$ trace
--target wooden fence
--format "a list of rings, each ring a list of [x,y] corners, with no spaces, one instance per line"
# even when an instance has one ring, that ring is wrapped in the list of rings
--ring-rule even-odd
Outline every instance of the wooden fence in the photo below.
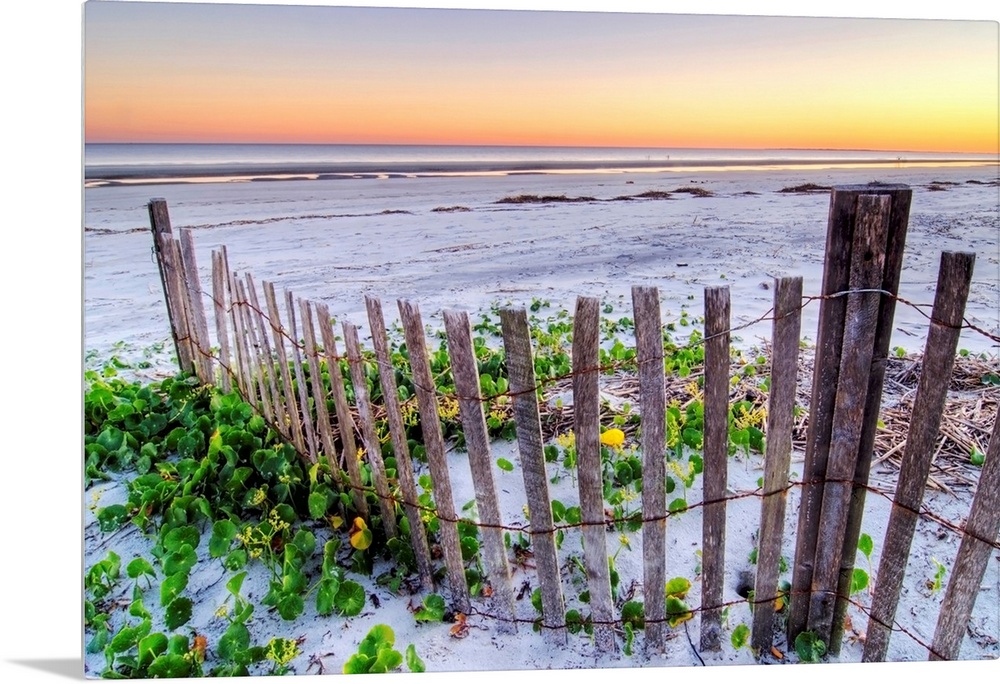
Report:
[[[373,493],[385,538],[399,537],[397,509],[405,516],[420,581],[426,592],[435,589],[434,567],[407,439],[381,303],[368,296],[366,305],[381,393],[379,406],[369,396],[357,326],[342,323],[343,356],[326,306],[284,293],[284,313],[272,283],[262,282],[263,306],[253,276],[230,271],[225,247],[212,253],[212,292],[202,291],[190,230],[174,239],[165,200],[153,199],[148,208],[180,367],[227,392],[236,389],[309,463],[326,461],[360,517],[373,520],[365,493]],[[865,500],[912,191],[901,185],[835,187],[832,193],[818,337],[788,620],[788,644],[808,630],[836,653],[840,648]],[[483,397],[469,317],[462,311],[444,311],[445,334],[474,488],[482,541],[481,558],[493,593],[489,599],[469,595],[436,392],[421,313],[413,301],[398,301],[432,486],[447,593],[455,610],[469,612],[473,602],[488,601],[499,630],[516,630],[514,594],[485,418]],[[864,661],[884,660],[890,634],[896,629],[895,610],[924,491],[970,285],[974,254],[943,253],[923,365],[868,622]],[[773,644],[779,567],[789,476],[802,301],[801,278],[780,278],[775,282],[772,347],[761,514],[751,645],[764,658]],[[579,296],[573,321],[572,364],[573,415],[585,569],[596,650],[612,653],[619,648],[607,553],[600,436],[599,299]],[[652,588],[644,605],[646,649],[664,651],[668,617],[662,595],[666,574],[665,430],[664,352],[659,293],[655,287],[632,288],[641,417],[643,586]],[[720,649],[725,557],[730,366],[730,301],[726,286],[705,289],[703,535],[700,649]],[[532,343],[524,308],[501,311],[503,345],[530,524],[529,531],[541,597],[541,629],[546,641],[565,644],[567,628],[555,533],[571,525],[554,523],[546,471]],[[1000,436],[995,425],[929,654],[932,659],[955,659],[1000,525]],[[374,416],[384,417],[396,465],[395,479],[388,479]],[[216,349],[211,346],[204,303],[208,300],[214,313]],[[354,402],[349,405],[341,361],[349,368]],[[362,485],[361,459],[371,468],[371,487]],[[328,386],[316,371],[326,364]]]

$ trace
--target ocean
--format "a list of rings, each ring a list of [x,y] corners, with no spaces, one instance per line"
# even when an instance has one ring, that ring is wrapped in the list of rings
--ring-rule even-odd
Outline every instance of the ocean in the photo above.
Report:
[[[484,146],[413,145],[89,143],[84,148],[84,180],[88,187],[116,184],[179,182],[211,182],[298,179],[374,178],[446,175],[507,175],[537,173],[596,173],[737,168],[763,169],[809,167],[844,168],[867,166],[977,165],[998,163],[997,155],[951,153],[854,150],[758,149]]]

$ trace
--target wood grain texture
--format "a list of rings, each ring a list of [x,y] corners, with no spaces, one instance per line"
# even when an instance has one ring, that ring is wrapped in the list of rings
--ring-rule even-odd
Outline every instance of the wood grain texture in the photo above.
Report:
[[[665,479],[666,426],[665,422],[666,402],[662,320],[660,310],[660,297],[656,287],[636,287],[631,291],[635,324],[636,354],[638,364],[641,426],[641,447],[643,456],[642,483],[642,532],[645,633],[647,652],[663,653],[666,648],[666,607],[661,595],[666,584],[666,502]]]
[[[510,392],[512,396],[519,456],[531,525],[531,544],[534,554],[542,600],[542,618],[543,636],[550,645],[558,646],[567,644],[567,630],[562,626],[565,621],[565,606],[553,529],[553,520],[544,455],[531,341],[525,308],[504,308],[500,313]]]
[[[577,453],[578,484],[584,543],[584,557],[594,628],[595,645],[599,652],[613,653],[617,651],[617,645],[611,623],[615,618],[612,598],[604,516],[602,468],[600,450],[599,395],[599,316],[600,299],[593,297],[578,297],[574,316],[572,350],[574,430]]]
[[[417,397],[424,442],[430,468],[436,506],[440,524],[439,530],[452,600],[458,610],[467,613],[471,606],[458,537],[457,521],[439,415],[436,391],[425,341],[422,321],[417,304],[399,299],[398,305],[402,321]]]
[[[767,416],[767,435],[761,507],[761,523],[758,538],[757,574],[755,579],[753,619],[751,645],[757,654],[768,654],[773,644],[775,607],[774,602],[778,595],[778,583],[792,447],[793,416],[797,383],[802,299],[802,277],[775,279],[770,382]]]
[[[853,477],[855,470],[866,404],[880,296],[878,292],[882,279],[890,202],[886,196],[862,195],[858,197],[858,216],[852,248],[849,287],[841,356],[827,467],[824,484],[811,592],[808,626],[825,644],[830,642],[845,530],[849,511]]]
[[[216,333],[220,348],[219,357],[221,371],[219,380],[222,391],[227,394],[232,391],[233,360],[229,344],[229,335],[227,323],[225,287],[222,268],[221,253],[213,249],[212,254],[212,289],[213,305],[216,328]]]
[[[174,262],[173,250],[170,246],[173,237],[167,202],[162,198],[152,198],[147,205],[153,237],[154,248],[172,334],[181,370],[189,372],[193,370],[191,348],[187,333],[187,325],[180,307],[180,295],[177,266]]]
[[[483,408],[478,367],[473,344],[471,326],[467,312],[462,311],[444,310],[444,319],[451,367],[458,399],[460,416],[474,488],[482,541],[482,557],[493,592],[492,603],[499,619],[498,631],[502,633],[516,633],[514,599],[504,541],[503,522],[494,478],[492,452]]]
[[[721,621],[724,587],[726,524],[726,490],[728,478],[728,444],[730,325],[730,295],[728,287],[706,287],[704,293],[705,303],[704,456],[703,484],[704,492],[702,550],[702,592],[700,648],[707,651],[718,651],[721,647]]]

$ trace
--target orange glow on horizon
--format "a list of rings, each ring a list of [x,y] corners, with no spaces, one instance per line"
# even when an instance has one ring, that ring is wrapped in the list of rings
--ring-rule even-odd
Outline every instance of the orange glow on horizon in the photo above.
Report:
[[[366,52],[359,54],[348,33],[338,41],[290,37],[269,46],[227,27],[201,41],[176,29],[186,42],[175,48],[171,41],[126,49],[114,41],[123,27],[103,28],[91,8],[113,12],[117,3],[87,4],[88,25],[85,61],[85,137],[88,142],[194,142],[343,143],[846,149],[972,153],[999,152],[997,28],[988,22],[909,22],[876,20],[851,25],[851,32],[822,19],[808,24],[808,41],[801,24],[738,22],[732,26],[706,19],[697,43],[688,29],[674,41],[687,43],[671,52],[640,32],[645,15],[614,15],[625,37],[598,50],[572,32],[512,46],[509,34],[494,35],[497,47],[464,44],[458,28],[442,37],[446,21],[464,22],[473,13],[436,14],[425,35],[398,30],[395,38],[358,32]],[[744,53],[724,40],[723,29],[749,33]],[[502,18],[528,26],[544,13],[513,12]],[[330,11],[330,27],[346,15]],[[671,18],[663,14],[662,32],[669,32]],[[583,22],[567,15],[545,20]],[[929,34],[942,44],[927,47]]]

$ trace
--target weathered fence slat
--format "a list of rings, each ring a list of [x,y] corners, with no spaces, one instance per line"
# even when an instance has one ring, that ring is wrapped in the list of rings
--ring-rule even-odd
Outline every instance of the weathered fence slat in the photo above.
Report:
[[[853,246],[849,284],[852,293],[848,295],[843,345],[827,466],[813,569],[808,626],[825,644],[830,642],[844,539],[870,376],[879,299],[878,291],[882,278],[890,202],[886,196],[862,195],[858,199],[858,219]]]
[[[893,506],[887,526],[868,626],[863,658],[867,662],[885,660],[892,625],[928,476],[935,451],[934,447],[944,409],[972,277],[975,254],[946,252],[941,255],[936,295],[922,363],[922,369],[911,417]]]
[[[285,403],[278,390],[275,368],[275,359],[269,338],[269,327],[259,303],[255,284],[251,274],[245,272],[246,289],[249,295],[249,313],[256,326],[260,348],[257,355],[265,362],[260,369],[262,393],[269,392],[271,407],[274,417],[274,423],[282,434],[287,435],[288,428],[287,415],[285,411]],[[267,389],[264,389],[263,381],[266,375]]]
[[[181,228],[179,232],[180,236],[180,248],[188,293],[189,305],[193,320],[193,329],[195,333],[195,344],[199,359],[199,377],[203,384],[211,384],[214,380],[214,373],[209,334],[200,279],[198,271],[196,253],[191,229]]]
[[[291,291],[286,290],[285,295],[289,324],[290,343],[292,351],[293,368],[298,392],[302,417],[303,429],[306,439],[308,450],[308,458],[311,463],[316,463],[318,448],[316,432],[309,405],[308,396],[308,385],[305,380],[304,369],[302,363],[302,357],[297,329],[294,301]]]
[[[176,278],[179,297],[178,310],[184,323],[188,349],[191,356],[190,371],[201,379],[203,358],[200,352],[199,345],[192,307],[192,300],[190,290],[190,283],[181,252],[180,241],[175,238],[170,240],[167,249],[171,252],[172,262],[176,272]]]
[[[237,389],[244,398],[248,396],[245,357],[241,335],[238,297],[233,284],[233,275],[229,267],[226,247],[222,245],[220,255],[220,264],[223,280],[223,284],[229,303],[227,314],[229,319],[229,326],[233,332],[233,365],[235,369],[233,376]]]
[[[238,275],[229,270],[225,251],[223,257],[230,300],[232,304],[230,314],[234,332],[234,341],[237,353],[239,376],[239,385],[244,400],[254,406],[258,403],[254,391],[252,376],[252,364],[250,358],[243,314],[245,305],[240,298],[238,289],[236,285]]]
[[[342,461],[338,467],[331,459],[331,466],[342,483],[341,471],[346,468],[352,497],[356,510],[361,517],[367,519],[369,514],[365,493],[362,487],[355,435],[355,425],[346,396],[346,389],[328,307],[322,303],[317,303],[316,312],[326,358],[338,425],[343,448]]]
[[[631,291],[635,323],[636,351],[639,379],[641,422],[641,446],[643,454],[642,485],[642,530],[645,637],[647,652],[662,652],[666,649],[665,630],[666,609],[663,593],[666,582],[666,515],[665,460],[666,441],[665,414],[666,409],[663,337],[658,288],[634,286]]]
[[[848,607],[857,547],[860,536],[880,410],[885,375],[893,328],[893,322],[904,252],[912,190],[903,184],[866,185],[863,193],[889,196],[891,202],[883,278],[872,362],[860,443],[842,552],[840,573],[829,652],[838,655],[843,640],[844,620]]]
[[[435,502],[440,523],[440,535],[452,598],[459,612],[469,612],[471,605],[458,536],[457,522],[443,438],[441,431],[435,385],[431,370],[421,317],[416,304],[400,299],[398,305],[402,321],[417,397],[424,442],[430,468]]]
[[[995,540],[1000,532],[1000,419],[996,419],[964,532],[940,610],[930,653],[930,660],[953,660],[957,658],[993,547],[988,540]]]
[[[319,433],[322,445],[321,452],[333,471],[335,467],[336,459],[336,449],[331,430],[331,419],[327,406],[326,393],[322,378],[320,359],[317,348],[315,330],[313,322],[312,309],[310,302],[304,299],[299,299],[299,303],[303,330],[303,336],[306,357],[311,369],[310,376]]]
[[[147,203],[159,271],[166,301],[168,315],[180,367],[184,371],[193,371],[192,361],[193,357],[187,322],[181,304],[182,300],[177,266],[171,245],[172,241],[171,224],[166,200],[162,198],[153,198]]]
[[[482,555],[493,593],[493,602],[500,622],[498,630],[502,633],[516,632],[513,594],[503,535],[503,525],[493,471],[492,455],[483,406],[477,360],[474,351],[470,321],[467,312],[445,310],[444,318],[449,354],[472,477],[484,548]]]
[[[418,493],[403,419],[398,400],[399,395],[390,353],[381,303],[378,299],[365,295],[366,306],[387,418],[397,466],[397,473],[404,504],[404,510],[409,523],[411,544],[415,555],[419,577],[425,590],[431,590],[433,586],[432,568],[429,546],[418,502]]]
[[[706,287],[704,292],[705,332],[704,416],[703,521],[702,562],[702,601],[700,637],[701,650],[718,651],[721,647],[721,618],[723,601],[726,527],[726,491],[728,476],[728,438],[730,335],[730,294],[728,286],[718,287]]]
[[[553,530],[553,520],[545,465],[531,341],[525,308],[504,308],[500,314],[510,393],[512,397],[519,454],[531,525],[531,547],[534,552],[542,601],[542,618],[543,636],[552,645],[566,645],[567,637],[564,625],[565,607]]]
[[[391,497],[387,481],[381,450],[381,444],[376,433],[373,413],[369,396],[366,376],[357,327],[347,321],[342,325],[347,358],[353,386],[361,437],[365,446],[364,452],[372,472],[372,478],[375,488],[386,534],[390,538],[398,536],[395,513],[395,504]]]
[[[274,416],[272,406],[272,399],[266,386],[263,372],[264,364],[261,356],[257,332],[253,314],[249,305],[244,282],[236,279],[237,292],[241,303],[240,309],[243,320],[243,325],[246,332],[252,381],[259,392],[260,404],[260,410],[269,421],[274,422]],[[255,391],[254,398],[256,399],[258,395]]]
[[[758,538],[757,572],[754,589],[753,622],[751,644],[755,652],[761,655],[769,653],[773,643],[774,620],[782,541],[783,536],[792,444],[793,416],[797,383],[803,282],[801,277],[787,277],[775,280],[770,382],[767,416],[767,436],[761,508],[761,521]]]
[[[609,558],[607,553],[603,498],[602,464],[600,451],[599,394],[599,314],[600,300],[595,297],[578,297],[573,324],[572,357],[574,430],[577,453],[578,482],[584,543],[584,559],[594,627],[595,647],[602,652],[616,652],[617,648],[612,625],[614,614],[610,580]]]
[[[223,393],[229,394],[232,390],[231,380],[232,370],[232,359],[229,346],[229,336],[226,324],[226,301],[221,256],[220,252],[212,250],[212,293],[216,326],[216,332],[219,343],[220,353],[220,382]]]
[[[284,396],[287,417],[290,423],[290,429],[289,433],[295,446],[301,454],[306,454],[306,447],[301,422],[290,371],[285,343],[286,334],[282,324],[273,284],[263,280],[262,284],[268,309],[268,314],[282,382],[281,389]]]

